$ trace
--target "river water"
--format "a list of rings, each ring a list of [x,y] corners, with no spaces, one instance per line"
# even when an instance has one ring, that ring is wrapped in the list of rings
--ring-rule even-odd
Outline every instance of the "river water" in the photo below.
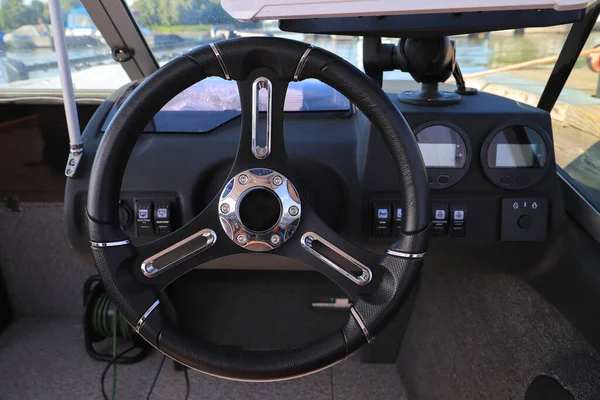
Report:
[[[528,32],[521,36],[514,35],[510,32],[493,33],[480,38],[462,36],[453,38],[457,45],[457,58],[464,74],[471,73],[530,60],[559,54],[567,35],[566,30],[564,33]],[[276,35],[310,42],[334,52],[358,66],[362,66],[362,40],[357,38],[353,40],[324,37],[305,36],[300,34],[278,33]],[[18,50],[9,49],[4,53],[7,57],[19,60],[26,65],[55,62],[57,57],[52,49]],[[106,44],[93,47],[82,47],[69,49],[69,55],[71,60],[100,55],[105,55],[102,64],[113,64]],[[161,64],[190,48],[188,44],[181,47],[174,47],[168,50],[159,50],[154,52]],[[30,79],[58,76],[58,71],[54,68],[38,71],[30,74]],[[386,79],[411,79],[408,75],[398,71],[385,74]],[[600,42],[600,32],[593,32],[587,42],[585,47],[591,47]],[[76,65],[75,69],[80,70],[98,64],[97,63]],[[586,63],[581,59],[577,67],[583,67]],[[4,76],[0,73],[0,83],[5,83]],[[553,64],[549,64],[540,68],[551,68]],[[199,37],[198,44],[203,42]],[[393,42],[394,38],[387,41]]]

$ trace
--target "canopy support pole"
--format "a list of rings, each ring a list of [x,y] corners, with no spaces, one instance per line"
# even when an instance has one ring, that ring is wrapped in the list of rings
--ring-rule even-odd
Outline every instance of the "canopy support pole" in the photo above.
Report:
[[[69,178],[73,178],[76,172],[83,153],[83,145],[81,136],[75,97],[69,62],[67,47],[65,38],[62,12],[59,0],[49,0],[48,3],[52,28],[54,45],[56,53],[63,97],[70,144],[70,152],[65,170],[65,175]]]

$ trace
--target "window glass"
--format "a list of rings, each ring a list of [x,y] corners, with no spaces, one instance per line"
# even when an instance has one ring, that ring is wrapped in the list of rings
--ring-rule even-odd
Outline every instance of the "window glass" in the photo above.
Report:
[[[580,57],[565,86],[552,112],[556,157],[557,164],[575,181],[580,191],[600,210],[600,73],[600,54],[594,54],[588,57]],[[593,32],[585,45],[585,49],[600,48],[600,32]]]
[[[133,15],[145,36],[146,40],[159,64],[163,64],[185,51],[205,43],[223,39],[248,36],[275,36],[309,42],[335,53],[362,69],[362,38],[346,36],[302,34],[286,32],[279,30],[277,21],[263,21],[256,23],[244,23],[236,21],[223,10],[219,0],[134,0],[127,2]]]
[[[54,49],[47,0],[0,0],[0,92],[5,88],[22,90],[61,89],[56,54]],[[86,11],[77,0],[61,0],[66,38],[74,85],[76,90],[105,90],[110,92],[128,82],[129,78],[121,66],[112,59],[109,48]]]

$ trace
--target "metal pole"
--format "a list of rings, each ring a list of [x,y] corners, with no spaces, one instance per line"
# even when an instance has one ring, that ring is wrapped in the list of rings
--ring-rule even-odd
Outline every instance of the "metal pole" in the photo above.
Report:
[[[600,2],[595,2],[587,8],[583,19],[573,24],[561,51],[559,58],[556,63],[549,79],[540,98],[538,107],[549,112],[552,110],[562,91],[570,75],[597,20],[600,13]]]
[[[65,175],[70,178],[74,177],[80,160],[83,153],[83,148],[77,111],[74,91],[70,68],[63,23],[63,17],[59,0],[48,0],[53,36],[54,45],[57,57],[60,78],[70,143],[70,153],[65,171]]]

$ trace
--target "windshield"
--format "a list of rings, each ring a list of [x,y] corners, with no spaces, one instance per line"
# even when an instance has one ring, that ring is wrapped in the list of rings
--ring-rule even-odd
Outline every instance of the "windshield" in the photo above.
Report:
[[[363,40],[359,37],[289,33],[279,30],[277,20],[257,23],[241,23],[230,17],[222,8],[219,0],[127,0],[126,3],[153,55],[161,65],[195,46],[222,39],[249,36],[277,36],[309,42],[335,53],[362,69]],[[60,89],[56,59],[53,47],[46,0],[0,0],[0,88],[29,89]],[[465,77],[487,70],[558,55],[564,43],[570,26],[560,26],[551,28],[516,30],[451,37],[457,44],[457,59]],[[74,83],[76,91],[87,89],[101,90],[108,93],[130,81],[122,67],[112,59],[109,48],[84,7],[76,0],[61,0]],[[509,74],[497,73],[472,78],[468,84],[488,91],[491,85],[519,81],[536,93],[541,92],[555,62],[548,61],[515,70]],[[400,71],[385,72],[384,81],[411,80],[411,76]],[[585,48],[593,47],[600,38],[600,33],[593,31]],[[575,68],[585,68],[584,59]],[[384,42],[395,43],[398,39],[384,39]],[[584,89],[595,91],[595,83]]]

